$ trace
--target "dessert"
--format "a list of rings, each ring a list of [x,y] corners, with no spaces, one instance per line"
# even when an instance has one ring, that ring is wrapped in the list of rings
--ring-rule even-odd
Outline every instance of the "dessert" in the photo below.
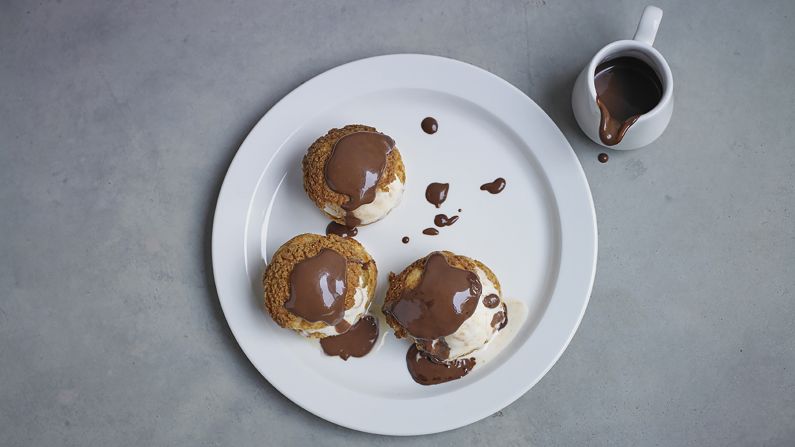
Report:
[[[264,304],[273,319],[279,326],[290,329],[310,338],[321,338],[346,333],[366,313],[375,292],[377,273],[376,264],[358,241],[333,235],[325,236],[313,234],[302,234],[286,242],[275,252],[263,275]]]
[[[370,126],[358,125],[349,125],[339,129],[331,129],[326,135],[319,138],[311,145],[303,159],[303,176],[304,188],[314,204],[336,222],[351,227],[370,224],[382,218],[398,204],[403,194],[405,179],[405,170],[400,154],[393,139]]]
[[[434,375],[435,379],[426,381],[418,379],[414,372],[423,369],[428,370],[428,361],[444,364],[446,381],[461,377],[474,366],[475,360],[467,358],[487,345],[507,322],[507,309],[502,299],[499,282],[491,270],[479,261],[446,251],[432,253],[414,262],[397,275],[390,274],[388,288],[383,308],[387,323],[391,326],[398,338],[407,338],[413,342],[415,351],[407,353],[407,363],[415,380],[422,384],[441,383],[439,374]],[[418,368],[418,364],[425,364],[426,368]]]

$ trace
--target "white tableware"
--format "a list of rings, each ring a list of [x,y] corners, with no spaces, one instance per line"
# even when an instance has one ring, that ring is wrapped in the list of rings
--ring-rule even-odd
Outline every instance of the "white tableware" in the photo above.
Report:
[[[652,46],[663,14],[662,10],[654,6],[647,6],[643,13],[633,40],[622,40],[610,43],[597,52],[580,74],[575,83],[572,95],[572,106],[576,120],[583,131],[591,140],[603,146],[618,150],[636,149],[648,145],[657,139],[667,127],[672,114],[674,101],[672,72],[665,58]],[[600,63],[623,56],[633,57],[641,60],[654,69],[662,84],[663,92],[660,102],[650,111],[640,116],[636,122],[629,127],[619,144],[608,146],[601,141],[599,133],[601,114],[596,102],[596,89],[594,83],[595,70]]]
[[[408,435],[432,433],[460,427],[493,414],[524,394],[552,367],[571,339],[585,311],[594,278],[597,244],[595,215],[589,187],[575,154],[557,127],[533,101],[505,81],[472,65],[441,57],[406,54],[370,58],[339,66],[301,85],[274,106],[252,130],[236,154],[223,183],[214,217],[212,243],[213,268],[217,290],[228,324],[246,355],[267,380],[288,398],[314,414],[345,427],[379,434]],[[434,250],[446,249],[479,259],[495,270],[507,299],[522,303],[529,317],[509,313],[511,338],[503,338],[504,350],[460,380],[433,386],[420,386],[412,380],[406,368],[407,341],[396,339],[389,328],[379,349],[362,358],[345,361],[324,355],[317,343],[278,327],[262,308],[261,277],[265,262],[284,241],[302,232],[323,233],[328,220],[313,206],[302,189],[300,161],[310,143],[329,129],[352,123],[370,124],[396,139],[407,169],[406,191],[401,204],[380,222],[359,229],[358,239],[377,261],[379,276],[377,307],[381,304],[389,273]],[[425,186],[434,181],[450,183],[449,198],[438,211],[424,199]],[[423,236],[422,229],[433,226],[433,216],[439,212],[462,216],[454,226],[443,228],[439,236]],[[508,180],[504,191],[494,196],[478,187],[499,177]],[[431,136],[422,132],[419,122],[428,115],[438,119],[439,131]],[[412,238],[408,244],[401,243],[403,235]]]

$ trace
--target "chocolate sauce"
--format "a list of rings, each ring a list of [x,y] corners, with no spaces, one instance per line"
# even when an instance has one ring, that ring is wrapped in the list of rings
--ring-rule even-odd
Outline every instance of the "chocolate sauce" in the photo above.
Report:
[[[503,309],[495,313],[492,319],[491,324],[492,328],[496,328],[498,331],[503,329],[507,325],[508,321],[507,311],[507,307],[503,303]]]
[[[350,238],[356,236],[358,232],[358,229],[354,227],[350,227],[331,221],[326,228],[326,235],[334,234],[346,238]]]
[[[318,254],[295,264],[290,275],[290,297],[283,305],[287,310],[309,322],[315,322],[322,321],[330,325],[337,325],[343,318],[345,310],[346,276],[346,260],[342,255],[331,249],[322,249]]]
[[[402,242],[405,244],[409,243],[410,239],[408,236],[404,236],[402,239]]]
[[[483,303],[485,307],[490,308],[496,308],[500,303],[500,298],[498,295],[494,294],[489,294],[483,298]]]
[[[473,314],[480,298],[482,287],[477,274],[467,270],[451,266],[440,252],[434,252],[427,257],[419,283],[415,288],[404,291],[400,297],[386,306],[385,312],[390,315],[415,338],[434,340],[454,333],[466,319]]]
[[[446,200],[448,193],[449,187],[449,183],[432,183],[427,186],[425,194],[426,200],[437,208]]]
[[[505,187],[506,183],[505,179],[500,177],[496,179],[492,182],[486,183],[480,186],[480,190],[487,191],[492,194],[497,194],[503,191],[504,187]]]
[[[388,156],[394,147],[395,143],[391,138],[383,134],[375,132],[356,132],[340,138],[335,144],[325,166],[325,180],[330,189],[338,193],[348,196],[349,200],[341,206],[349,213],[362,205],[373,202],[376,194],[376,186],[385,168]],[[357,225],[348,225],[352,227]]]
[[[431,355],[434,359],[442,361],[448,358],[450,353],[450,348],[444,338],[440,338],[435,340],[417,339],[416,342],[418,349]]]
[[[354,216],[352,212],[346,212],[344,218],[346,227],[355,229],[357,227],[361,224],[361,220],[355,216]]]
[[[631,57],[619,57],[600,64],[595,68],[594,81],[597,97],[597,104],[600,110],[601,116],[599,132],[601,141],[606,145],[611,146],[619,143],[623,138],[626,132],[637,120],[642,115],[652,110],[661,100],[663,91],[662,84],[654,69],[641,60]]]
[[[449,217],[444,214],[437,214],[434,219],[434,224],[438,227],[443,227],[453,225],[459,218],[459,216],[455,216]]]
[[[601,163],[607,163],[609,159],[609,158],[608,154],[604,153],[600,153],[598,156],[598,161]]]
[[[423,131],[428,134],[433,134],[437,132],[438,128],[438,123],[436,119],[432,117],[427,117],[421,121],[421,126]]]
[[[422,232],[423,234],[428,235],[434,236],[439,234],[439,232],[437,229],[431,227],[424,229]]]
[[[348,331],[351,327],[351,324],[344,319],[343,319],[336,325],[335,326],[335,330],[336,330],[338,334],[343,334]]]
[[[371,351],[377,340],[379,332],[378,322],[374,316],[370,315],[365,315],[345,332],[339,335],[326,337],[320,340],[321,347],[328,356],[338,356],[346,361],[349,357],[363,357]]]
[[[418,350],[416,346],[412,345],[409,349],[406,355],[406,361],[408,369],[412,377],[418,384],[425,385],[434,385],[458,379],[468,374],[475,365],[476,361],[472,358],[455,360],[450,362],[441,362],[435,359],[428,354]]]

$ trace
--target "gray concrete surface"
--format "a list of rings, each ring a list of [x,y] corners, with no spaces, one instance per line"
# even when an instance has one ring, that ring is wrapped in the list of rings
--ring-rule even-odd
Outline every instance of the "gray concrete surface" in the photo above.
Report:
[[[266,445],[437,446],[470,445],[795,446],[795,156],[795,2],[656,1],[666,11],[656,45],[671,63],[676,83],[676,108],[669,130],[653,146],[632,153],[612,153],[608,164],[597,163],[598,149],[576,129],[569,105],[570,88],[579,69],[604,43],[630,36],[645,3],[538,0],[505,2],[405,1],[136,1],[0,1],[0,446]],[[220,311],[209,266],[209,239],[212,211],[222,177],[242,138],[272,104],[305,80],[342,62],[393,52],[421,52],[457,58],[491,70],[534,98],[562,128],[578,154],[592,187],[600,230],[597,278],[588,311],[570,347],[547,376],[515,404],[478,423],[448,433],[416,438],[379,437],[347,430],[318,419],[282,397],[252,367],[236,345]]]

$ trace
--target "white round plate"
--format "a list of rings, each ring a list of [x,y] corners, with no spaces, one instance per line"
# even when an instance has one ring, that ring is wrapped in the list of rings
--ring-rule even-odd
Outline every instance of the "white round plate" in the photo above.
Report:
[[[373,57],[336,67],[301,85],[274,106],[251,131],[237,153],[224,180],[214,216],[212,250],[216,287],[226,319],[240,346],[261,374],[278,390],[301,407],[336,424],[366,432],[395,435],[415,435],[445,431],[469,424],[499,411],[530,389],[553,365],[569,343],[585,311],[594,278],[597,244],[595,215],[590,191],[580,164],[564,136],[546,114],[522,92],[491,73],[459,61],[427,55],[402,54]],[[302,187],[300,160],[310,144],[330,129],[354,123],[369,124],[394,138],[406,164],[407,180],[403,202],[380,222],[361,228],[357,237],[378,263],[379,283],[375,306],[381,305],[389,271],[398,272],[414,260],[434,250],[445,249],[481,260],[495,272],[501,283],[505,299],[524,302],[529,317],[514,323],[515,335],[499,355],[460,380],[426,387],[412,381],[404,361],[408,343],[395,338],[387,326],[381,347],[363,358],[342,359],[323,355],[318,343],[278,327],[263,310],[261,277],[266,261],[281,244],[301,232],[323,233],[328,220],[306,197]],[[424,188],[433,181],[450,183],[449,197],[439,211],[425,201]],[[434,237],[421,234],[438,212],[461,216],[458,222]],[[478,186],[503,176],[508,182],[504,192],[492,196]],[[428,115],[438,119],[439,131],[431,136],[422,131],[419,122]],[[412,239],[407,245],[400,242],[403,235]]]

